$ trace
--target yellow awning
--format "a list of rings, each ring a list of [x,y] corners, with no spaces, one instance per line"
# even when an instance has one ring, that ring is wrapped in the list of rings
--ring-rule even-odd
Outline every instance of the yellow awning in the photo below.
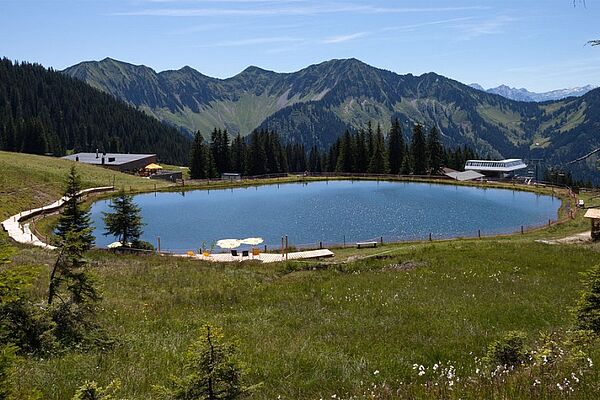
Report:
[[[164,168],[159,165],[154,163],[151,163],[144,168],[147,170],[155,170],[162,169]]]

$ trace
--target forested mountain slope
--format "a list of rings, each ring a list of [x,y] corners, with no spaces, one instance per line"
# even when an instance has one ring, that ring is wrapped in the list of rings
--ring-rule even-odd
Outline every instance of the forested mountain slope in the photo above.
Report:
[[[55,155],[62,155],[69,151],[95,151],[157,153],[162,161],[173,163],[186,163],[188,155],[190,139],[178,129],[164,124],[123,102],[80,81],[36,64],[16,63],[3,58],[0,62],[0,149],[38,154],[51,153]]]

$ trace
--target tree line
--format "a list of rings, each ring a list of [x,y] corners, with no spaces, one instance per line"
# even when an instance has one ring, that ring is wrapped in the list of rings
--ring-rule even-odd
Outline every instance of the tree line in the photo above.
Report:
[[[100,91],[83,82],[37,64],[17,63],[3,57],[0,61],[0,150],[38,154],[50,153],[59,157],[69,151],[79,152],[84,151],[92,152],[97,149],[108,152],[135,153],[156,153],[163,162],[187,164],[189,138],[175,128],[166,125],[106,93]]]
[[[469,147],[447,148],[443,146],[438,129],[433,126],[427,133],[422,125],[416,124],[413,128],[410,141],[406,141],[399,122],[396,118],[386,136],[379,124],[374,128],[370,121],[365,127],[352,132],[348,129],[326,150],[319,149],[316,145],[307,150],[302,144],[294,143],[283,144],[277,132],[265,129],[256,130],[244,139],[239,133],[230,141],[229,131],[215,128],[210,135],[210,140],[206,141],[201,132],[197,131],[192,145],[190,157],[190,174],[192,179],[219,178],[223,172],[235,172],[248,176],[292,172],[335,172],[352,173],[438,175],[442,166],[459,170],[463,168],[466,160],[477,158],[477,154]]]

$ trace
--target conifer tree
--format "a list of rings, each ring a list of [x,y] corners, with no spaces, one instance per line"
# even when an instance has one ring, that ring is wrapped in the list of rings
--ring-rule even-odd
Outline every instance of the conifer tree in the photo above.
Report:
[[[428,168],[431,174],[435,174],[439,173],[441,166],[444,154],[442,143],[440,141],[439,132],[435,126],[431,128],[431,129],[427,137],[427,146]]]
[[[197,131],[194,140],[190,157],[190,175],[191,179],[203,179],[207,177],[206,170],[206,155],[207,151],[204,145],[204,139],[200,131]]]
[[[220,329],[206,324],[201,330],[199,340],[192,345],[187,353],[186,366],[187,375],[182,378],[174,378],[174,388],[161,388],[165,393],[166,397],[178,400],[232,400],[241,398],[254,388],[243,386],[245,372],[237,358],[237,346],[233,343],[225,341],[224,336]]]
[[[600,334],[600,264],[585,273],[584,286],[585,289],[582,292],[575,311],[577,326],[579,329],[590,330],[597,334]]]
[[[214,128],[211,134],[210,151],[213,161],[218,172],[223,172],[220,167],[221,167],[222,163],[221,153],[222,149],[222,134],[220,129]]]
[[[368,151],[366,143],[365,133],[364,129],[360,129],[355,136],[355,144],[354,148],[355,160],[355,165],[354,167],[356,172],[364,173],[367,172],[369,159],[368,156]]]
[[[311,172],[318,172],[316,173],[322,172],[322,166],[321,162],[322,158],[316,145],[313,145],[310,151],[308,165],[308,170]]]
[[[425,175],[427,168],[427,160],[426,143],[425,138],[423,132],[423,127],[419,124],[415,124],[413,131],[413,136],[411,142],[411,153],[410,157],[412,162],[412,173],[416,175]]]
[[[234,172],[244,173],[245,169],[246,148],[246,144],[239,132],[234,139],[231,146],[231,167]]]
[[[261,175],[266,173],[267,169],[267,157],[263,142],[261,139],[261,133],[255,130],[250,136],[250,142],[247,154],[247,161],[246,165],[247,171],[247,175]]]
[[[65,346],[80,344],[86,337],[88,332],[96,326],[95,320],[96,304],[100,301],[101,296],[94,279],[87,271],[87,263],[83,256],[87,249],[87,245],[80,232],[69,230],[58,246],[59,254],[50,275],[48,294],[48,303],[50,307],[50,316],[55,325],[53,331],[54,336]],[[61,302],[53,302],[57,297]]]
[[[47,152],[47,142],[45,130],[41,122],[36,117],[35,119],[29,120],[24,123],[22,144],[21,151],[33,154],[43,154]]]
[[[400,124],[397,118],[393,121],[388,137],[388,151],[389,169],[391,174],[396,174],[400,173],[400,172],[404,158],[404,153],[405,145],[401,130]]]
[[[336,172],[353,172],[353,154],[354,156],[352,138],[349,130],[346,130],[344,134],[341,138],[339,142],[339,151],[336,168]]]
[[[405,151],[405,154],[401,165],[400,174],[404,175],[408,175],[412,173],[412,162],[410,158],[410,155],[408,151]]]
[[[340,144],[337,140],[330,148],[328,152],[327,161],[327,171],[330,172],[335,172],[337,166],[337,162],[339,151]]]
[[[387,157],[385,147],[385,142],[381,127],[379,123],[373,140],[373,148],[369,165],[368,172],[378,174],[384,174],[388,172]]]
[[[89,250],[92,246],[94,242],[90,219],[90,212],[81,206],[82,198],[80,194],[82,189],[80,177],[76,170],[76,166],[72,165],[67,179],[63,196],[66,199],[57,224],[56,231],[57,236],[65,240],[69,232],[75,232],[79,233],[79,237],[85,250]]]
[[[104,235],[112,235],[118,238],[122,245],[127,247],[131,246],[135,246],[139,243],[139,238],[143,232],[141,227],[143,226],[140,208],[133,202],[133,196],[126,194],[122,188],[115,199],[112,200],[109,206],[114,211],[110,213],[103,212],[103,217],[106,228]]]
[[[206,177],[209,178],[219,178],[220,176],[216,163],[214,159],[212,151],[208,148],[206,148],[205,156],[206,160]]]
[[[262,138],[263,145],[262,145],[265,150],[266,160],[266,173],[276,173],[282,171],[283,157],[282,147],[279,139],[279,135],[273,131],[265,131],[258,135]]]
[[[218,164],[219,172],[226,172],[230,171],[229,135],[226,128],[221,133],[220,147],[219,152],[220,162],[220,166]]]
[[[365,165],[367,170],[368,170],[370,162],[374,149],[374,134],[371,121],[369,121],[367,125],[366,136],[366,146],[367,150],[366,155],[366,163]]]

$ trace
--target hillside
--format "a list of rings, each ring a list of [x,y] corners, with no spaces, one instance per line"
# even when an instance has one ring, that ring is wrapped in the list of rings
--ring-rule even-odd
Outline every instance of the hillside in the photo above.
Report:
[[[78,80],[35,64],[22,63],[18,64],[3,58],[0,62],[0,149],[39,154],[50,153],[54,155],[62,155],[70,151],[87,151],[132,152],[157,153],[161,161],[173,163],[186,163],[188,152],[189,138],[177,129],[161,123],[129,105]]]
[[[64,190],[64,180],[74,162],[53,157],[0,151],[0,210],[0,221],[14,214],[24,210],[40,207],[51,203],[60,198]],[[81,177],[83,188],[114,185],[118,188],[122,187],[137,190],[147,190],[168,186],[167,181],[155,180],[150,180],[90,165],[78,163],[77,170]],[[5,233],[1,228],[0,236]]]
[[[227,338],[237,341],[240,359],[248,369],[247,384],[258,384],[251,398],[264,399],[282,398],[294,399],[343,398],[389,398],[389,393],[397,393],[399,398],[441,398],[440,393],[422,383],[435,379],[431,368],[452,365],[460,379],[452,381],[454,397],[530,399],[534,380],[539,377],[543,382],[535,393],[539,398],[563,398],[555,385],[576,372],[578,381],[571,398],[595,398],[600,360],[599,347],[592,345],[589,355],[593,360],[593,368],[580,368],[559,360],[545,365],[540,376],[526,369],[505,372],[506,380],[493,380],[474,371],[482,367],[474,359],[484,357],[487,346],[513,329],[527,333],[527,344],[533,346],[540,335],[570,329],[572,322],[571,310],[581,288],[580,273],[588,269],[598,250],[592,245],[560,246],[537,243],[532,239],[579,230],[589,225],[579,215],[576,221],[520,236],[387,245],[373,249],[338,248],[334,261],[291,262],[266,265],[237,263],[216,265],[180,257],[122,255],[99,251],[90,252],[91,269],[102,288],[103,298],[97,318],[110,341],[101,347],[67,349],[48,354],[22,354],[12,377],[15,398],[28,398],[34,390],[41,399],[70,399],[81,384],[90,379],[104,386],[118,378],[122,384],[115,398],[142,399],[161,399],[155,386],[168,385],[172,376],[182,376],[186,350],[197,337],[200,326],[208,322],[222,327]],[[72,162],[47,157],[0,152],[0,209],[12,213],[54,198]],[[27,293],[37,307],[44,302],[50,270],[57,254],[38,249],[18,246],[10,249],[10,270],[28,271],[36,277]],[[82,165],[79,170],[86,186],[102,186],[115,172]],[[117,184],[152,189],[148,180],[117,173]],[[421,377],[413,368],[414,362],[426,366],[428,376]],[[0,232],[0,248],[13,247]]]
[[[206,135],[215,127],[227,128],[231,134],[239,132],[245,135],[257,127],[275,129],[287,140],[310,147],[314,144],[326,149],[348,127],[362,126],[369,120],[381,123],[386,130],[391,118],[398,117],[407,136],[413,123],[419,122],[428,126],[437,125],[447,146],[469,145],[486,157],[503,157],[543,158],[548,165],[564,167],[565,163],[590,151],[599,141],[591,129],[600,110],[593,100],[600,89],[592,90],[582,97],[538,104],[514,101],[495,94],[487,93],[434,73],[428,73],[420,76],[402,75],[370,66],[356,59],[333,60],[310,66],[293,73],[278,73],[252,67],[229,79],[218,79],[205,76],[189,67],[158,73],[147,67],[133,65],[110,59],[97,62],[83,62],[63,71],[132,104],[154,116],[192,131],[199,129]],[[599,180],[592,158],[587,165],[578,165],[574,170],[579,176]]]

